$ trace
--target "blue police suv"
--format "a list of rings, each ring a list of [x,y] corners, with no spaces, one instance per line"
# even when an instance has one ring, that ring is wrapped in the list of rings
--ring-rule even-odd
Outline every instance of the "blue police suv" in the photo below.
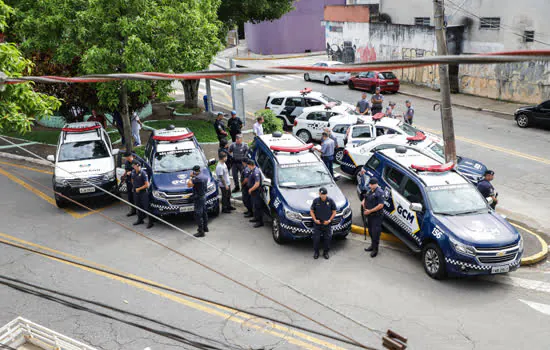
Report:
[[[328,170],[318,155],[313,152],[313,144],[305,144],[302,140],[291,134],[275,133],[256,137],[250,155],[262,172],[262,190],[261,195],[268,213],[273,219],[272,235],[275,242],[281,244],[290,240],[298,240],[310,238],[313,232],[313,221],[310,215],[310,208],[314,198],[318,197],[319,187],[327,187],[329,197],[335,201],[337,208],[337,214],[332,222],[333,237],[337,239],[344,239],[349,233],[351,228],[352,212],[349,202],[334,181]]]
[[[211,215],[219,215],[218,187],[208,166],[216,163],[214,159],[207,161],[203,151],[190,129],[168,127],[167,129],[155,130],[147,143],[145,151],[145,159],[147,168],[151,169],[151,193],[150,208],[153,214],[161,216],[194,212],[193,191],[187,185],[193,166],[201,165],[201,172],[205,172],[209,179],[206,197],[207,209]]]
[[[366,174],[360,183],[367,183],[372,176],[377,179],[385,194],[384,218],[383,227],[403,241],[412,251],[422,254],[422,260],[426,273],[433,278],[440,279],[448,275],[478,275],[506,273],[519,267],[523,251],[523,241],[518,231],[502,217],[489,207],[488,201],[466,177],[453,169],[453,164],[444,164],[411,147],[397,146],[396,148],[386,149],[374,152],[365,165]],[[364,188],[358,187],[359,192]]]

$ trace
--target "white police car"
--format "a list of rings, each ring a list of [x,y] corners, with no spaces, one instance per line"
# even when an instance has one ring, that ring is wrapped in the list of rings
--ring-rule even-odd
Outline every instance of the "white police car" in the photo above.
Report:
[[[359,194],[370,178],[375,177],[385,194],[384,218],[383,227],[401,240],[414,252],[422,253],[422,260],[426,273],[433,278],[439,279],[449,275],[477,275],[505,273],[519,268],[523,250],[523,241],[518,231],[502,217],[489,207],[490,198],[484,199],[475,186],[462,175],[453,170],[453,164],[443,164],[437,160],[409,147],[399,147],[377,151],[372,154],[365,166],[366,173],[358,187]]]
[[[262,197],[266,206],[267,212],[273,219],[272,236],[279,245],[289,240],[297,240],[310,238],[313,232],[313,221],[310,215],[310,209],[312,202],[318,195],[319,187],[326,187],[328,191],[328,196],[335,201],[337,208],[337,214],[332,222],[333,238],[346,238],[351,228],[352,212],[348,201],[334,181],[328,170],[317,154],[312,151],[313,144],[307,144],[293,135],[289,134],[274,133],[257,137],[254,142],[250,155],[262,172]]]
[[[338,82],[339,83],[347,83],[351,77],[351,74],[348,72],[338,72],[316,71],[310,71],[304,74],[304,80],[307,81],[317,80],[318,81],[323,81],[327,85]],[[344,64],[338,61],[322,61],[314,64],[313,63],[313,67],[321,67],[325,68],[343,66]]]
[[[49,161],[55,162],[55,168],[53,178],[53,186],[55,193],[55,200],[58,207],[65,207],[69,202],[57,193],[75,200],[104,195],[106,194],[94,185],[112,193],[117,193],[118,189],[115,171],[115,165],[114,156],[120,151],[112,148],[110,138],[99,122],[82,122],[66,124],[62,129],[58,142],[56,154],[46,156]]]
[[[283,91],[270,93],[266,101],[265,108],[273,110],[279,119],[283,121],[285,128],[289,128],[293,126],[295,118],[302,114],[304,108],[318,106],[323,106],[332,103],[345,109],[348,114],[352,114],[355,113],[355,107],[350,104],[330,97],[322,93],[313,91],[309,88],[306,88],[300,91]]]

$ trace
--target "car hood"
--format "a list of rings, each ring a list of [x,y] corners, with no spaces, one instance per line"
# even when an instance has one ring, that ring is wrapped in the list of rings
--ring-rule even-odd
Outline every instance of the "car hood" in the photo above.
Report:
[[[192,192],[192,188],[187,186],[187,182],[190,177],[192,170],[188,170],[184,171],[171,173],[153,173],[153,189],[158,190],[162,192],[168,193],[179,192]]]
[[[313,200],[319,196],[318,191],[318,187],[312,187],[310,188],[297,189],[285,188],[279,188],[280,193],[288,208],[304,214],[309,213]],[[328,190],[328,196],[336,202],[337,211],[341,211],[345,206],[348,203],[346,198],[339,188],[335,184],[323,186]]]
[[[493,212],[485,212],[480,214],[456,216],[451,216],[435,215],[436,219],[449,230],[455,236],[464,243],[478,247],[495,247],[513,244],[517,242],[520,236],[518,232],[513,227],[497,214]]]
[[[517,111],[532,111],[538,106],[522,106],[517,109]]]
[[[111,171],[115,170],[114,159],[111,157],[104,157],[106,158],[90,159],[88,160],[60,162],[56,163],[55,175],[59,177],[70,179],[82,177],[87,177],[96,176]]]
[[[479,182],[479,177],[483,176],[487,168],[484,164],[472,159],[464,157],[459,157],[458,159],[457,170],[461,173],[471,178],[476,178]]]

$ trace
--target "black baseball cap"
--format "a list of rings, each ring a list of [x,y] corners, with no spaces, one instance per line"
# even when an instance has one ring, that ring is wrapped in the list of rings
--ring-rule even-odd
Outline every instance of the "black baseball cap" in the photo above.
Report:
[[[375,178],[370,178],[369,183],[370,184],[378,184],[378,180]]]
[[[322,187],[319,189],[319,193],[325,195],[328,193],[326,188],[325,187]]]
[[[490,170],[486,170],[484,174],[485,176],[488,175],[494,175],[494,171]]]
[[[247,165],[255,165],[254,161],[251,159],[249,159],[246,161]]]
[[[201,171],[201,167],[198,165],[196,165],[191,169],[195,172],[199,172]]]
[[[132,156],[132,153],[128,151],[126,151],[123,155],[124,157],[128,157]]]
[[[138,160],[133,160],[131,164],[132,164],[132,166],[136,165],[141,166],[140,162],[136,161]]]

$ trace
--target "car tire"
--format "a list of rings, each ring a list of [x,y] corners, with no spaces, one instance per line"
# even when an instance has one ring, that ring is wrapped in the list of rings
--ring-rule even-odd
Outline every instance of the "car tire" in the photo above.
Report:
[[[304,129],[300,130],[296,133],[296,135],[297,137],[306,143],[309,143],[311,140],[311,136],[310,132]]]
[[[213,210],[210,211],[209,215],[213,217],[217,217],[219,215],[220,211],[220,204],[218,199],[217,202],[216,200],[217,205],[215,205]]]
[[[68,203],[67,201],[63,199],[56,195],[55,196],[55,200],[57,207],[63,209],[61,208],[66,208]]]
[[[329,77],[327,76],[325,76],[324,79],[324,84],[326,85],[330,85],[331,83],[331,81]]]
[[[337,164],[340,164],[343,158],[344,154],[344,148],[337,148],[335,152],[335,160]]]
[[[288,241],[282,237],[281,232],[282,232],[281,227],[280,219],[276,213],[273,213],[272,232],[272,236],[274,240],[277,244],[283,245]]]
[[[351,80],[349,81],[348,82],[348,88],[351,90],[355,90],[355,88],[354,84]]]
[[[353,181],[356,185],[358,183],[357,181],[357,177],[362,168],[362,166],[359,166],[355,171],[353,177]]]
[[[516,119],[516,121],[517,125],[521,128],[526,128],[529,126],[530,122],[529,117],[525,114],[519,114]]]
[[[304,76],[304,80],[309,82],[310,81],[311,81],[309,73],[305,73]]]
[[[423,248],[422,253],[422,261],[424,268],[426,272],[431,278],[439,280],[446,278],[446,266],[445,259],[441,250],[437,244],[433,243],[429,243]]]

